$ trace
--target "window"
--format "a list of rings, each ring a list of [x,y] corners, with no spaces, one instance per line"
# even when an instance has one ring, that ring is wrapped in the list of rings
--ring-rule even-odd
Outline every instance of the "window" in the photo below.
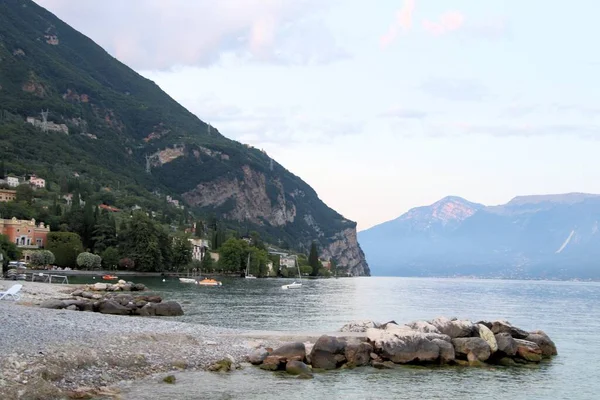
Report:
[[[38,247],[42,247],[43,245],[42,239],[41,238],[37,238],[36,241]]]

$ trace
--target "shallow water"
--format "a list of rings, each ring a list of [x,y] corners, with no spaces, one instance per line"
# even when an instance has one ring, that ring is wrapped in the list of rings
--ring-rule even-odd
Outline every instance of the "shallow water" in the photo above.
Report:
[[[519,281],[372,277],[305,281],[302,290],[280,290],[283,280],[269,279],[263,280],[223,279],[223,287],[203,287],[181,284],[175,278],[164,282],[158,278],[135,279],[162,293],[167,298],[183,302],[186,315],[179,320],[243,329],[294,331],[333,331],[354,319],[393,320],[402,323],[417,319],[430,319],[441,315],[475,320],[486,319],[505,319],[526,330],[543,329],[555,342],[560,354],[549,362],[533,367],[509,368],[428,368],[406,367],[391,371],[381,371],[370,368],[316,374],[315,379],[306,381],[250,368],[225,375],[191,372],[177,374],[178,382],[172,386],[150,380],[128,387],[123,396],[127,399],[231,399],[320,398],[369,399],[389,398],[460,399],[492,396],[497,399],[600,399],[600,341],[597,333],[600,329],[600,283],[575,282]]]

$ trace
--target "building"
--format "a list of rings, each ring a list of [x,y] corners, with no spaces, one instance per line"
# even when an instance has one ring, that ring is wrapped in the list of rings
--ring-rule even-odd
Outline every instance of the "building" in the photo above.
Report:
[[[280,265],[281,267],[294,268],[296,265],[296,257],[294,256],[280,256]]]
[[[11,187],[15,187],[19,186],[20,182],[18,177],[10,176],[9,176],[4,179],[6,179],[6,183]]]
[[[5,189],[0,189],[0,202],[5,202],[12,201],[16,200],[16,192],[15,190]]]
[[[11,219],[0,219],[0,234],[8,236],[10,241],[23,248],[44,248],[47,243],[47,235],[50,231],[50,228],[45,226],[43,222],[37,225],[34,219],[30,220],[18,220],[14,217]]]
[[[320,260],[322,267],[328,270],[332,269],[331,268],[331,263],[330,261]]]
[[[111,212],[120,212],[121,210],[115,207],[109,205],[103,204],[101,204],[98,206],[101,210],[105,210]]]
[[[208,249],[209,245],[208,241],[204,239],[194,239],[190,238],[189,241],[191,242],[193,247],[192,252],[192,259],[195,260],[201,261],[204,257],[204,255]]]
[[[46,183],[45,179],[32,175],[29,179],[29,183],[33,186],[37,187],[38,188],[45,188],[46,184]]]

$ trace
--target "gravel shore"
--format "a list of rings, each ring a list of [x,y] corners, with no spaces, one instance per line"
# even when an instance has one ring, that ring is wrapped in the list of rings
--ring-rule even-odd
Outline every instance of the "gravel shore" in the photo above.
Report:
[[[117,394],[108,387],[120,381],[138,379],[150,374],[177,369],[204,368],[219,359],[229,356],[240,362],[254,348],[260,345],[273,346],[280,344],[275,340],[253,340],[235,335],[236,331],[217,327],[179,322],[163,318],[106,315],[92,312],[45,309],[36,306],[47,298],[67,298],[77,285],[65,285],[27,282],[18,282],[24,285],[19,302],[2,300],[0,307],[0,399],[28,399],[85,398],[82,393],[103,395],[107,398]],[[6,289],[16,282],[0,281],[0,286]]]

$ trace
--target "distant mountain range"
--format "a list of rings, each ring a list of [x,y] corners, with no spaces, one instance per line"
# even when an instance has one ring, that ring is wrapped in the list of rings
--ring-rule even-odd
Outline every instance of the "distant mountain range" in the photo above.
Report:
[[[553,195],[519,196],[502,206],[486,206],[468,201],[459,197],[446,197],[431,205],[412,209],[395,219],[358,233],[358,237],[374,275],[413,276],[468,276],[505,278],[600,279],[600,195],[579,193]]]

